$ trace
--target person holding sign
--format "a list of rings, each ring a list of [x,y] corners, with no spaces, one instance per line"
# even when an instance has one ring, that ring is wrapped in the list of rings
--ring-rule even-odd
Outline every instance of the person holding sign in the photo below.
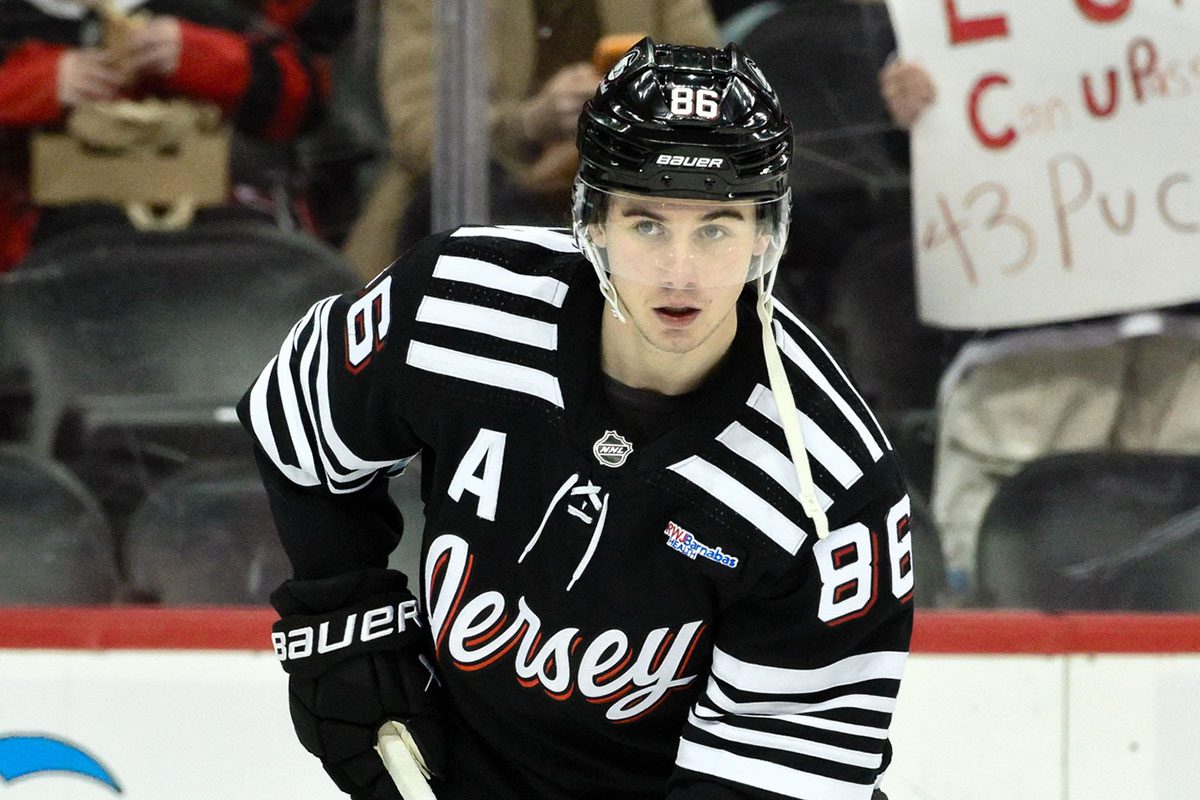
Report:
[[[1058,452],[1096,450],[1200,453],[1200,283],[1196,259],[1200,212],[1195,185],[1200,180],[1195,91],[1200,88],[1200,55],[1195,47],[1200,5],[1185,3],[1103,3],[1084,0],[978,11],[962,1],[926,4],[896,1],[889,5],[907,59],[919,58],[937,91],[912,89],[912,67],[883,76],[885,98],[914,128],[914,206],[920,309],[925,323],[981,333],[962,349],[943,381],[932,502],[953,580],[961,590],[976,590],[979,528],[999,484],[1035,459]]]

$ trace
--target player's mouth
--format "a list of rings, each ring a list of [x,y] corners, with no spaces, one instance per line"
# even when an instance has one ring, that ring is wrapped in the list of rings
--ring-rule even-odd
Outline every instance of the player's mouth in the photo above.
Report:
[[[693,322],[699,315],[700,309],[693,306],[659,306],[654,308],[655,314],[662,323],[670,327],[685,327]]]

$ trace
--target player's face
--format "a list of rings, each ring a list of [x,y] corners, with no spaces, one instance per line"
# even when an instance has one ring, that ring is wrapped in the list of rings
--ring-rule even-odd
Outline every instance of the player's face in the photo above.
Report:
[[[763,254],[769,241],[758,228],[754,204],[654,199],[612,194],[604,223],[592,226],[591,235],[596,244],[605,249],[611,279],[629,319],[642,338],[658,350],[677,353],[692,351],[718,333],[727,345],[736,326],[735,303],[744,286],[754,257]]]

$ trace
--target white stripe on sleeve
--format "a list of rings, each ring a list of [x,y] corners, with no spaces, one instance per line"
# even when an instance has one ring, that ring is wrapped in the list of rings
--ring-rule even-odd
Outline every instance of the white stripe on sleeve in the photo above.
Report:
[[[314,486],[319,484],[319,479],[314,475],[282,461],[271,425],[266,399],[270,376],[275,367],[277,357],[273,357],[263,370],[251,389],[250,406],[251,426],[260,445],[274,464],[287,479],[300,486]]]
[[[813,728],[860,737],[878,739],[886,739],[889,731],[885,728],[855,724],[809,715],[781,715],[773,719],[801,726]]]
[[[763,748],[799,754],[865,769],[878,770],[882,764],[882,754],[849,749],[807,739],[800,736],[792,736],[740,727],[715,720],[702,719],[693,714],[689,714],[689,723],[698,729],[722,739]]]
[[[327,447],[321,447],[322,459],[329,477],[328,488],[337,493],[356,491],[366,485],[378,470],[391,468],[398,459],[371,461],[357,455],[342,441],[334,426],[329,393],[329,359],[328,320],[333,304],[329,303],[322,311],[320,319],[321,341],[316,380],[318,419]],[[354,481],[363,478],[367,479],[354,487],[336,488],[333,484],[333,477],[342,482]],[[330,457],[337,459],[339,466],[349,469],[350,473],[342,473],[333,466]]]
[[[711,680],[706,689],[706,698],[715,707],[725,712],[738,714],[779,716],[793,714],[809,714],[836,709],[856,709],[890,714],[894,712],[896,702],[894,698],[865,694],[855,694],[843,695],[824,701],[811,703],[791,701],[772,701],[734,702]]]
[[[806,694],[822,692],[842,686],[873,680],[901,680],[908,653],[900,651],[873,652],[853,655],[822,667],[811,669],[789,669],[756,664],[738,659],[717,647],[713,649],[712,675],[742,691],[764,694]]]
[[[769,717],[773,720],[803,727],[813,728],[865,738],[884,739],[888,737],[887,727],[879,727],[850,723],[818,716],[805,714],[780,714]],[[693,707],[693,712],[702,719],[715,720],[725,715],[704,703],[703,699]]]
[[[301,470],[315,478],[317,474],[313,455],[308,436],[304,428],[301,413],[302,408],[293,379],[291,360],[293,351],[299,350],[300,340],[299,335],[314,319],[319,303],[313,305],[308,312],[293,328],[283,343],[277,358],[276,378],[285,422],[291,443]],[[317,336],[315,329],[309,332],[309,340],[315,340]]]
[[[698,773],[709,774],[788,797],[827,800],[869,800],[874,786],[855,784],[736,754],[698,744],[683,738],[675,761],[678,766]]]

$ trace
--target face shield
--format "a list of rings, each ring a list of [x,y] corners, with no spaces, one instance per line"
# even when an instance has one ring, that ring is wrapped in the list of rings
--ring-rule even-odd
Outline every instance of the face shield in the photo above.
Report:
[[[576,185],[573,214],[576,239],[582,251],[596,269],[603,285],[611,281],[635,283],[646,286],[703,291],[739,285],[762,278],[769,284],[786,244],[790,206],[790,195],[767,200],[700,200],[614,192],[591,186],[580,180]]]

